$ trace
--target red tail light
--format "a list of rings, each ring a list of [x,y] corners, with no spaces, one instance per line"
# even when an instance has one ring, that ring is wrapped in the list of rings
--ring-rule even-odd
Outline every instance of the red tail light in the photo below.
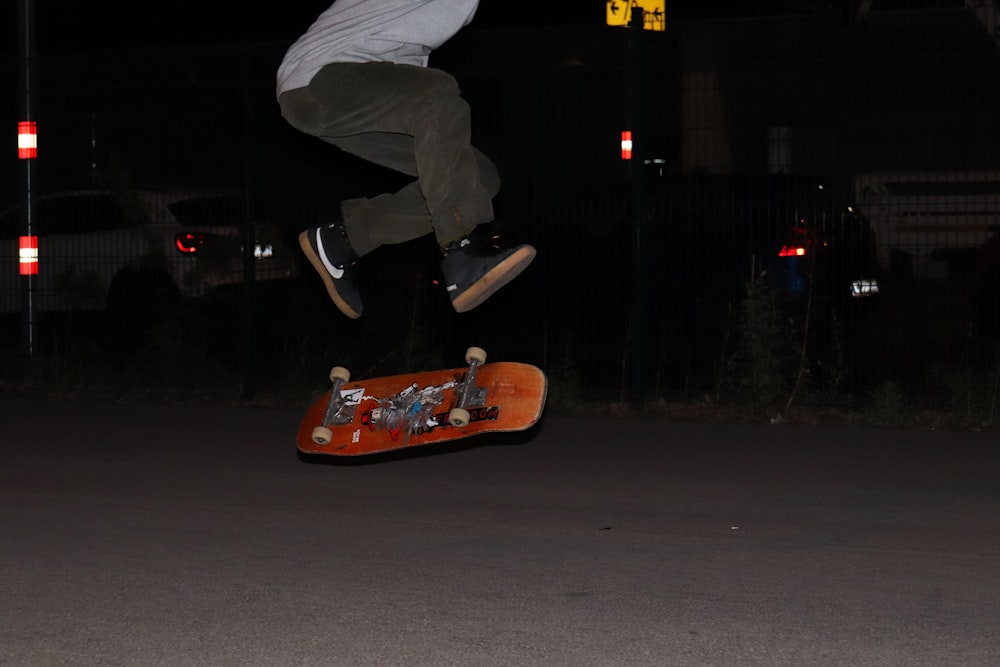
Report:
[[[825,245],[816,229],[801,225],[793,226],[786,237],[786,241],[779,251],[779,257],[803,257],[810,253],[814,243],[818,242]],[[799,222],[805,223],[804,219]]]
[[[807,248],[805,246],[797,245],[783,245],[779,253],[779,257],[798,257],[805,256],[807,252]]]
[[[189,232],[180,233],[175,236],[175,245],[178,251],[183,254],[193,254],[197,253],[199,249],[205,242],[205,237],[201,234]]]

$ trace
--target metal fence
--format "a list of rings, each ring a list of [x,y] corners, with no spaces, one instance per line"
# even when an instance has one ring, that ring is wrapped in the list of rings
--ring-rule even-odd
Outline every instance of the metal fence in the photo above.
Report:
[[[171,235],[129,258],[108,247],[99,261],[131,267],[93,307],[72,296],[96,290],[83,250],[52,255],[54,229],[80,224],[38,217],[39,270],[59,276],[46,284],[62,305],[57,313],[39,313],[34,357],[25,365],[23,319],[14,306],[0,316],[8,377],[57,386],[90,384],[254,393],[321,385],[329,365],[347,365],[359,376],[460,363],[466,345],[483,346],[492,357],[537,362],[551,374],[554,401],[731,400],[760,406],[889,397],[889,387],[924,401],[995,409],[1000,365],[1000,51],[990,3],[873,11],[849,17],[822,11],[802,15],[674,22],[662,33],[639,34],[608,26],[464,32],[434,55],[432,64],[454,72],[474,110],[474,140],[500,167],[505,187],[496,202],[497,227],[508,239],[536,244],[539,258],[524,275],[472,313],[453,314],[437,281],[438,261],[431,239],[377,250],[362,266],[365,317],[350,322],[337,313],[310,270],[295,253],[292,270],[216,285],[199,271],[200,289],[164,287],[156,269],[177,261]],[[297,231],[333,218],[340,200],[399,188],[405,181],[295,132],[279,116],[272,85],[284,43],[42,55],[38,59],[39,152],[36,189],[44,195],[98,189],[128,203],[144,198],[165,205],[186,191],[238,193],[239,204],[228,212],[236,246],[257,257],[226,266],[259,271],[275,251],[294,251]],[[18,304],[21,287],[15,259],[4,244],[0,302]],[[18,166],[13,158],[4,163],[5,202],[17,203]],[[0,243],[14,242],[17,216],[8,211],[0,229]],[[622,161],[621,131],[633,131],[634,158]]]

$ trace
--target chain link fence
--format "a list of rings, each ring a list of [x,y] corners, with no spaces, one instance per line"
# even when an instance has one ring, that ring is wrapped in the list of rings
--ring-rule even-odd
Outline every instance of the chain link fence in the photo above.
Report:
[[[380,249],[365,259],[360,277],[366,315],[356,322],[341,317],[296,249],[297,232],[336,217],[340,200],[400,188],[406,181],[296,132],[280,118],[272,86],[284,43],[39,55],[38,59],[37,302],[49,305],[31,324],[38,345],[26,356],[16,245],[20,227],[17,161],[5,160],[0,299],[5,372],[9,383],[59,388],[303,396],[322,388],[330,365],[348,366],[357,377],[461,364],[466,346],[483,346],[492,358],[538,363],[552,379],[552,401],[567,406],[705,401],[742,404],[769,415],[800,404],[869,405],[905,394],[910,401],[994,418],[1000,370],[1000,45],[981,6],[932,8],[676,22],[661,33],[638,34],[608,26],[463,32],[434,55],[431,64],[455,73],[473,109],[474,142],[498,164],[505,184],[495,204],[497,231],[510,241],[534,243],[540,253],[531,268],[480,308],[462,315],[452,312],[439,280],[438,256],[431,238]],[[634,133],[633,157],[623,161],[620,140],[624,129]],[[13,128],[13,99],[2,103]]]

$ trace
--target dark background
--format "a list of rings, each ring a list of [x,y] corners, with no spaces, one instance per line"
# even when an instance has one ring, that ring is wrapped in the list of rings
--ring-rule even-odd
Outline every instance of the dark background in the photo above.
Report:
[[[856,171],[989,169],[1000,153],[998,47],[962,2],[876,2],[867,20],[855,21],[858,2],[667,3],[668,31],[648,37],[637,89],[648,118],[643,155],[666,159],[665,167],[647,170],[649,275],[644,275],[648,357],[627,362],[648,365],[651,395],[715,396],[724,347],[731,344],[747,277],[769,265],[795,217],[787,197],[768,191],[767,130],[775,125],[791,128],[793,175],[804,185],[814,177],[833,180],[822,212],[832,215],[853,196],[850,177]],[[508,236],[536,244],[542,260],[481,312],[457,319],[432,285],[435,258],[432,247],[385,248],[366,277],[366,318],[357,324],[336,319],[316,280],[304,280],[272,310],[262,301],[256,310],[273,331],[261,332],[258,350],[277,369],[290,367],[271,353],[315,340],[307,374],[322,380],[335,355],[365,348],[360,369],[368,369],[419,335],[440,345],[451,361],[470,343],[502,356],[566,368],[588,388],[620,388],[624,355],[635,338],[629,322],[633,296],[628,187],[617,144],[624,117],[625,32],[605,26],[604,3],[517,6],[493,1],[482,4],[473,24],[434,54],[432,63],[454,73],[474,110],[474,140],[499,166],[505,182],[496,210]],[[399,176],[364,165],[286,126],[274,100],[274,73],[283,51],[327,5],[326,1],[239,11],[231,16],[186,2],[153,8],[123,3],[55,3],[36,2],[40,141],[38,192],[80,187],[90,182],[90,164],[125,171],[137,183],[192,182],[245,188],[252,196],[256,217],[284,225],[292,241],[299,228],[325,221],[341,198],[377,194],[400,184]],[[913,387],[925,388],[938,363],[957,371],[994,369],[993,337],[969,336],[968,283],[956,283],[927,294],[910,287],[860,328],[849,352],[853,393],[904,376]],[[685,169],[680,160],[691,128],[704,133],[705,146],[723,136],[732,151],[726,173]],[[228,351],[247,331],[234,304],[231,319],[213,334]],[[4,202],[17,199],[16,160],[2,161]],[[17,27],[12,19],[4,36],[10,54]],[[2,99],[13,128],[15,95]],[[16,3],[3,8],[13,19]]]
[[[278,3],[217,7],[212,3],[178,0],[173,2],[148,4],[116,0],[97,2],[35,0],[38,48],[42,50],[69,50],[115,46],[223,43],[266,40],[291,41],[301,34],[315,18],[331,4],[328,0],[305,0],[289,6]],[[473,25],[478,28],[520,27],[601,24],[605,22],[605,3],[599,0],[567,2],[510,2],[506,0],[486,0],[480,3]],[[818,11],[834,12],[848,18],[860,3],[851,0],[746,2],[735,0],[688,0],[681,2],[667,1],[666,11],[668,20],[809,13]],[[4,24],[14,26],[19,0],[4,5]],[[3,39],[11,49],[15,37],[7,30]],[[924,3],[917,1],[891,3],[900,6],[919,6]]]

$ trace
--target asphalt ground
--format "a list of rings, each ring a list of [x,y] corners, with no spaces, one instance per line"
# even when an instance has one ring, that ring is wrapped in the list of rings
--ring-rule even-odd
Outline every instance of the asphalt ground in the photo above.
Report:
[[[0,665],[93,665],[1000,665],[1000,439],[993,433],[808,426],[686,423],[674,421],[548,415],[529,433],[471,438],[460,445],[360,460],[302,460],[294,450],[299,410],[54,400],[4,394],[0,407]]]

